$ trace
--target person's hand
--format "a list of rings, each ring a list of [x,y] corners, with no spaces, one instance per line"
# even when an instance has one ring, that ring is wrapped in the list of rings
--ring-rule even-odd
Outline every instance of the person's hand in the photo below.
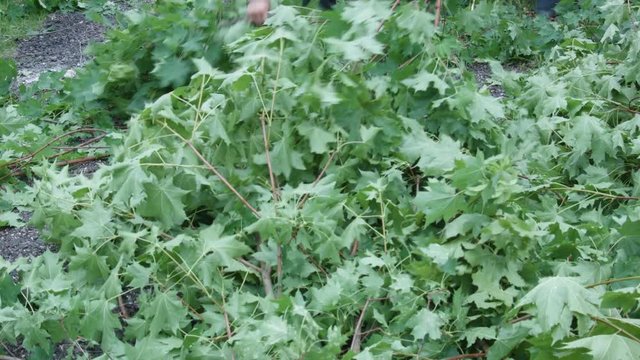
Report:
[[[267,14],[270,8],[270,4],[269,0],[249,0],[247,8],[247,14],[249,19],[253,24],[258,25],[263,25],[267,17]]]

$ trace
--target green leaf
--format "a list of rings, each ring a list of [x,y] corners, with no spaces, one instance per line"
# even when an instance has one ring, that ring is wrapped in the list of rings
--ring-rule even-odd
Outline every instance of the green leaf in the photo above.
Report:
[[[12,82],[17,75],[17,69],[16,65],[14,61],[10,59],[0,58],[0,98],[7,94],[8,91]]]
[[[572,278],[564,277],[550,277],[544,279],[520,300],[516,307],[521,307],[527,305],[534,305],[537,311],[535,319],[543,331],[550,331],[559,326],[558,330],[554,335],[554,339],[558,340],[566,336],[570,333],[571,322],[574,314],[585,315],[600,315],[596,306],[600,304],[600,300],[597,294],[592,290],[586,289]]]
[[[455,237],[455,236],[464,235],[473,230],[473,234],[478,234],[480,230],[490,221],[489,217],[481,214],[462,214],[451,222],[446,225],[444,232],[444,237],[447,239]]]
[[[336,141],[334,134],[316,126],[310,124],[304,123],[297,127],[299,133],[308,139],[311,150],[311,152],[318,154],[324,154],[328,152],[328,144]]]
[[[511,326],[504,327],[499,330],[498,335],[495,341],[491,346],[487,354],[487,360],[501,360],[507,358],[511,351],[523,341],[529,334],[529,332],[527,328],[520,326],[515,326],[511,325]]]
[[[113,202],[120,203],[135,207],[141,203],[145,199],[146,195],[144,188],[144,184],[151,183],[154,179],[144,171],[138,163],[130,163],[122,164],[123,166],[114,167],[113,174],[113,184],[116,191],[113,195]]]
[[[468,345],[469,344],[474,344],[478,339],[485,340],[495,340],[497,336],[497,332],[495,328],[491,327],[473,327],[468,329],[464,333],[464,337]]]
[[[432,175],[437,176],[453,169],[456,161],[467,158],[467,155],[463,154],[459,143],[446,135],[441,136],[440,141],[435,141],[426,136],[423,130],[415,130],[405,137],[403,143],[400,149],[401,154],[407,157],[409,161],[414,161],[418,160],[417,165],[426,175]]]
[[[176,335],[181,327],[181,322],[185,321],[188,313],[186,308],[179,300],[176,292],[158,292],[153,299],[151,303],[141,310],[149,323],[149,332],[154,336],[163,331],[168,331],[172,334]]]
[[[191,66],[190,62],[172,56],[157,63],[152,73],[159,79],[161,88],[171,86],[175,88],[184,84],[191,72]]]
[[[186,219],[186,215],[184,211],[184,205],[181,200],[188,192],[179,188],[173,184],[172,178],[167,177],[152,183],[146,183],[143,185],[146,196],[146,198],[137,208],[138,213],[143,216],[155,218],[159,220],[166,227],[170,227],[176,224],[182,223]]]
[[[444,324],[443,320],[441,319],[439,315],[427,309],[422,309],[406,324],[413,329],[411,333],[415,340],[423,340],[426,334],[430,340],[439,340],[442,335],[441,328]]]
[[[202,246],[201,254],[205,255],[211,253],[212,253],[215,263],[227,267],[231,266],[235,263],[234,259],[251,252],[250,248],[242,242],[238,241],[235,235],[223,235],[223,228],[219,225],[213,224],[210,226],[200,231],[199,236]]]
[[[444,95],[449,86],[448,84],[436,75],[423,70],[417,74],[413,76],[402,81],[402,84],[413,89],[417,91],[424,91],[428,89],[432,83],[433,88],[437,89],[440,95]]]
[[[448,221],[460,211],[464,210],[466,206],[463,195],[458,193],[453,187],[441,181],[430,179],[426,191],[417,192],[414,203],[418,211],[422,212],[426,215],[425,220],[426,225],[442,220]]]
[[[82,332],[87,338],[97,340],[100,338],[103,346],[116,341],[115,330],[121,328],[121,325],[117,315],[113,310],[117,305],[106,300],[91,300],[86,306],[86,315],[82,321]]]
[[[567,344],[564,348],[571,349],[583,348],[588,349],[594,360],[619,360],[636,359],[640,357],[640,344],[636,341],[620,335],[614,334],[610,335],[599,335],[585,338],[573,341]]]
[[[0,212],[0,228],[5,227],[3,226],[19,227],[23,225],[22,220],[21,222],[19,214],[11,211],[6,211],[8,212]]]
[[[94,202],[90,208],[79,211],[79,216],[82,222],[82,225],[74,230],[71,234],[73,236],[90,239],[95,241],[114,235],[109,225],[112,221],[113,213],[110,209],[105,209],[103,204],[100,202]]]

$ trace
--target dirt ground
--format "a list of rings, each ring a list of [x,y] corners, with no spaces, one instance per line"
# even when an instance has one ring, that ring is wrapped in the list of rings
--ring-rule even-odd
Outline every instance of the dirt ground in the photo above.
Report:
[[[18,66],[18,76],[16,83],[27,84],[36,81],[41,74],[47,71],[60,71],[82,66],[89,60],[85,54],[85,49],[90,43],[103,40],[105,31],[104,27],[87,19],[83,13],[53,13],[46,20],[43,27],[37,34],[28,37],[19,42],[16,51],[15,59]]]

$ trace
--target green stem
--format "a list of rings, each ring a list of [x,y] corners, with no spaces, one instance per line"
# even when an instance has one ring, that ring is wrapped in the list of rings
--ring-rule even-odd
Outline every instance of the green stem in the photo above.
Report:
[[[603,285],[608,285],[614,283],[626,281],[636,280],[640,280],[640,276],[630,276],[628,277],[618,278],[614,278],[599,282],[592,284],[586,286],[586,288],[592,288]]]
[[[606,319],[593,316],[591,316],[592,320],[601,323],[614,329],[621,333],[622,333],[627,337],[639,343],[640,343],[640,339],[639,339],[635,336],[626,330]]]

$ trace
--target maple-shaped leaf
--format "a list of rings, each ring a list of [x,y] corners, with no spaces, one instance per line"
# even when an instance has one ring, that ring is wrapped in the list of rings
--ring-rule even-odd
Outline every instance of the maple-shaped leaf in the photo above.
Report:
[[[399,15],[397,19],[397,23],[398,27],[407,31],[410,39],[413,43],[422,44],[430,40],[435,35],[436,29],[434,25],[433,25],[435,17],[432,13],[425,11],[421,11],[417,9],[408,7],[404,7],[399,11]]]
[[[17,74],[17,68],[15,63],[12,59],[7,59],[3,57],[0,61],[0,97],[4,96],[8,91],[13,80]]]
[[[330,50],[334,53],[340,54],[346,60],[355,62],[369,59],[373,55],[382,54],[384,49],[383,45],[374,37],[376,36],[372,34],[350,39],[327,38],[323,41],[328,44]]]
[[[133,262],[126,268],[126,272],[131,278],[129,286],[133,288],[140,288],[146,286],[149,282],[154,267],[145,267],[141,264],[137,262]]]
[[[501,328],[495,341],[488,351],[487,360],[502,360],[508,357],[509,353],[529,335],[529,330],[523,326],[519,326],[509,325],[509,326]]]
[[[573,349],[584,348],[589,350],[589,354],[592,355],[594,360],[619,360],[640,359],[640,343],[636,340],[631,339],[625,336],[614,334],[609,335],[598,335],[573,341],[567,344],[564,348],[569,349]]]
[[[491,123],[495,119],[504,118],[504,110],[502,105],[498,99],[492,96],[479,93],[475,88],[464,87],[459,89],[455,95],[446,99],[440,100],[449,104],[451,108],[456,109],[466,115],[472,123],[479,123],[486,122]],[[434,104],[438,104],[441,102],[437,102]]]
[[[406,325],[412,328],[411,333],[415,340],[422,340],[426,336],[432,340],[436,340],[440,339],[442,335],[441,328],[444,324],[444,322],[439,315],[423,307],[416,315],[414,315]]]
[[[125,354],[127,359],[135,360],[154,359],[166,358],[170,356],[169,351],[180,348],[185,340],[174,337],[166,337],[146,336],[135,340],[135,345],[125,344]]]
[[[22,225],[19,214],[15,212],[9,211],[4,212],[0,211],[0,228],[7,226],[16,227],[18,227]]]
[[[193,70],[190,62],[173,56],[172,56],[167,59],[164,59],[158,62],[152,72],[159,80],[160,86],[165,87],[169,86],[176,87],[183,85]]]
[[[102,202],[95,201],[90,208],[79,211],[79,216],[83,225],[75,229],[71,234],[71,236],[82,237],[93,240],[95,240],[114,235],[108,224],[112,221],[113,213],[110,209],[105,208]]]
[[[151,302],[142,310],[145,317],[149,323],[149,330],[151,334],[155,336],[161,331],[165,330],[175,335],[181,327],[180,323],[187,318],[187,309],[180,301],[176,292],[171,291],[169,292],[158,292]]]
[[[426,175],[440,175],[454,168],[456,160],[465,159],[468,155],[463,154],[459,143],[448,136],[442,135],[438,141],[431,139],[422,130],[414,131],[404,137],[403,143],[399,151],[411,162],[418,160],[417,165]]]
[[[593,290],[587,289],[575,281],[575,279],[568,277],[548,277],[543,280],[520,300],[516,307],[522,307],[528,305],[533,305],[536,309],[536,319],[543,331],[551,331],[558,326],[559,328],[554,335],[554,340],[558,340],[563,337],[569,334],[574,314],[585,315],[599,315],[598,308],[600,301],[599,296]]]
[[[449,220],[457,213],[466,207],[464,196],[456,191],[456,189],[441,181],[430,178],[428,188],[424,191],[418,192],[414,200],[417,210],[423,212],[426,216],[425,225],[441,220]]]
[[[252,251],[247,245],[236,239],[238,238],[234,235],[223,235],[223,227],[217,224],[214,224],[200,231],[199,236],[202,247],[201,253],[206,254],[211,253],[215,263],[225,266],[230,266],[234,264],[234,259]]]
[[[144,188],[144,184],[152,182],[153,178],[144,171],[137,161],[114,166],[112,176],[114,188],[117,189],[113,196],[113,202],[125,204],[134,207],[140,204],[144,199],[146,195]]]
[[[496,339],[497,335],[496,328],[490,327],[471,327],[464,331],[464,337],[467,343],[471,344],[475,343],[478,339],[485,340],[492,340]]]
[[[604,124],[601,120],[593,116],[587,115],[583,115],[572,119],[573,125],[566,133],[564,139],[565,143],[573,147],[574,151],[571,162],[577,161],[577,157],[581,156],[590,151],[595,162],[599,163],[603,161],[607,153],[615,153],[609,139],[611,138],[605,129]]]
[[[336,141],[335,135],[319,127],[312,125],[308,123],[301,123],[297,128],[298,132],[302,135],[308,139],[311,150],[313,153],[322,154],[328,152],[328,144]]]
[[[292,137],[288,137],[274,143],[273,148],[270,153],[273,170],[276,175],[283,175],[288,179],[293,169],[304,170],[305,166],[302,157],[302,153],[294,149],[292,143]],[[260,165],[266,165],[266,156],[263,152],[262,154],[254,154],[253,159],[254,163]]]
[[[476,234],[488,223],[490,219],[486,216],[481,214],[462,214],[454,220],[446,225],[444,232],[444,237],[447,239],[460,235],[463,235],[467,233],[472,230]]]
[[[159,219],[161,223],[167,227],[181,223],[186,219],[186,216],[182,199],[188,192],[174,185],[171,177],[166,177],[151,183],[147,183],[143,185],[146,194],[146,198],[137,208],[138,213],[143,216]]]
[[[567,96],[566,83],[559,81],[555,81],[547,74],[542,73],[528,77],[528,88],[520,99],[528,104],[533,105],[533,113],[539,116],[545,116],[550,115],[560,110],[565,110],[567,106]]]
[[[448,84],[437,75],[429,72],[425,70],[423,70],[411,77],[403,80],[402,84],[417,91],[424,91],[431,87],[437,89],[440,95],[444,95],[446,91],[449,87]]]
[[[86,306],[86,315],[82,320],[82,334],[89,339],[97,339],[101,335],[102,343],[111,341],[115,341],[115,330],[120,329],[121,325],[117,313],[112,310],[118,305],[103,299],[89,301]]]

